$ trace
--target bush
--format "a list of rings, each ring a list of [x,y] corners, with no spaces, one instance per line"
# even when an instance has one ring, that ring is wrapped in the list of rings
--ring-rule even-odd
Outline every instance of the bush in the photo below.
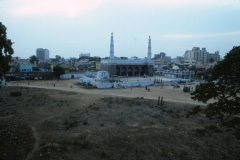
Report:
[[[77,147],[82,148],[80,149],[85,149],[90,147],[91,145],[91,143],[87,140],[74,140],[73,144]]]
[[[88,125],[88,121],[86,120],[84,120],[83,123],[83,125]]]
[[[18,96],[21,96],[21,92],[11,92],[10,95],[12,96],[16,96],[14,97]]]
[[[65,125],[65,129],[67,129],[67,130],[74,127],[78,126],[78,121],[76,120],[70,121],[66,120],[63,124]]]

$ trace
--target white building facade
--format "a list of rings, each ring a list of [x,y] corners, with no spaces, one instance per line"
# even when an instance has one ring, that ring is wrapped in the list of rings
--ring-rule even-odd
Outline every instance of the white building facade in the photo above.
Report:
[[[220,56],[218,51],[216,51],[216,52],[212,54],[207,51],[206,48],[199,49],[201,48],[199,47],[193,47],[192,50],[189,50],[185,51],[184,58],[186,60],[196,60],[198,62],[202,62],[200,63],[205,64],[210,63],[210,61],[220,61]]]

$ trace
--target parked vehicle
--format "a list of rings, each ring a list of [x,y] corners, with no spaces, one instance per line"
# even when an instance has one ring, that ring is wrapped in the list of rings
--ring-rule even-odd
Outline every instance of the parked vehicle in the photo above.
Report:
[[[184,85],[183,90],[185,93],[187,92],[190,92],[190,86],[185,86]]]

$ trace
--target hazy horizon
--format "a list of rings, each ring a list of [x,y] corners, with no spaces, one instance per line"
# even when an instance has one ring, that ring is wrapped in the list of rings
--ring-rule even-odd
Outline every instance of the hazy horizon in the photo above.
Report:
[[[194,47],[206,48],[208,52],[213,53],[219,50],[221,57],[231,50],[233,46],[238,46],[240,41],[240,1],[236,0],[222,1],[224,0],[196,0],[192,1],[188,0],[171,0],[167,1],[161,0],[136,0],[132,1],[120,0],[90,0],[86,1],[80,0],[65,0],[59,1],[53,0],[49,1],[45,0],[40,1],[36,0],[0,0],[0,20],[7,28],[7,37],[14,42],[13,48],[15,52],[13,56],[17,56],[23,59],[35,55],[37,48],[47,48],[50,52],[50,58],[60,55],[65,58],[74,57],[78,57],[82,53],[89,53],[93,56],[105,57],[109,56],[110,46],[110,38],[112,31],[114,36],[115,56],[119,57],[122,56],[128,57],[135,56],[142,58],[147,56],[148,38],[151,35],[152,45],[152,57],[160,52],[164,52],[173,58],[177,56],[183,56],[186,50],[190,50]]]

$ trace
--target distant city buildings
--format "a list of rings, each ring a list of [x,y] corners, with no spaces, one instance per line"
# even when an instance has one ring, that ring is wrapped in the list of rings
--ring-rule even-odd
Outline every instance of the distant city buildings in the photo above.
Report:
[[[170,63],[171,61],[171,57],[170,56],[166,56],[166,53],[162,52],[158,53],[160,54],[154,54],[154,63],[155,67],[154,68],[156,68],[158,66],[162,65],[166,65]]]
[[[210,68],[217,64],[221,59],[219,52],[218,50],[214,53],[209,53],[206,48],[194,47],[190,50],[186,50],[184,56],[177,56],[176,58],[172,58],[164,52],[156,53],[152,59],[151,41],[151,37],[149,35],[148,44],[148,49],[146,57],[140,58],[136,56],[132,56],[131,58],[125,57],[116,57],[114,54],[114,40],[113,34],[111,34],[110,41],[110,53],[108,57],[101,59],[97,56],[91,57],[89,53],[83,53],[79,54],[79,58],[74,57],[70,57],[65,59],[59,55],[56,55],[55,58],[49,58],[49,50],[41,48],[36,49],[36,56],[38,59],[38,63],[30,63],[30,58],[26,59],[22,59],[19,57],[12,57],[11,68],[10,72],[20,72],[24,74],[31,74],[28,72],[51,72],[53,68],[58,65],[62,67],[68,72],[75,72],[80,71],[84,72],[89,71],[96,71],[100,70],[109,72],[111,77],[122,76],[141,76],[145,77],[149,76],[153,76],[154,74],[172,78],[179,78],[190,79],[194,78],[194,74],[197,77],[203,76],[205,71]]]
[[[160,54],[154,54],[154,59],[160,58],[164,58],[166,55],[166,53],[162,52],[158,53]]]
[[[48,49],[38,48],[36,51],[36,57],[40,60],[49,60],[49,50]]]
[[[218,51],[217,51],[214,53],[210,53],[205,49],[207,48],[202,48],[202,50],[198,47],[193,47],[192,50],[189,50],[185,51],[184,58],[186,60],[195,60],[202,63],[203,64],[211,63],[220,61],[220,56]]]
[[[79,53],[79,58],[84,57],[90,57],[90,53],[81,53],[80,55]]]
[[[184,63],[184,57],[182,56],[177,56],[176,59],[176,63]]]

